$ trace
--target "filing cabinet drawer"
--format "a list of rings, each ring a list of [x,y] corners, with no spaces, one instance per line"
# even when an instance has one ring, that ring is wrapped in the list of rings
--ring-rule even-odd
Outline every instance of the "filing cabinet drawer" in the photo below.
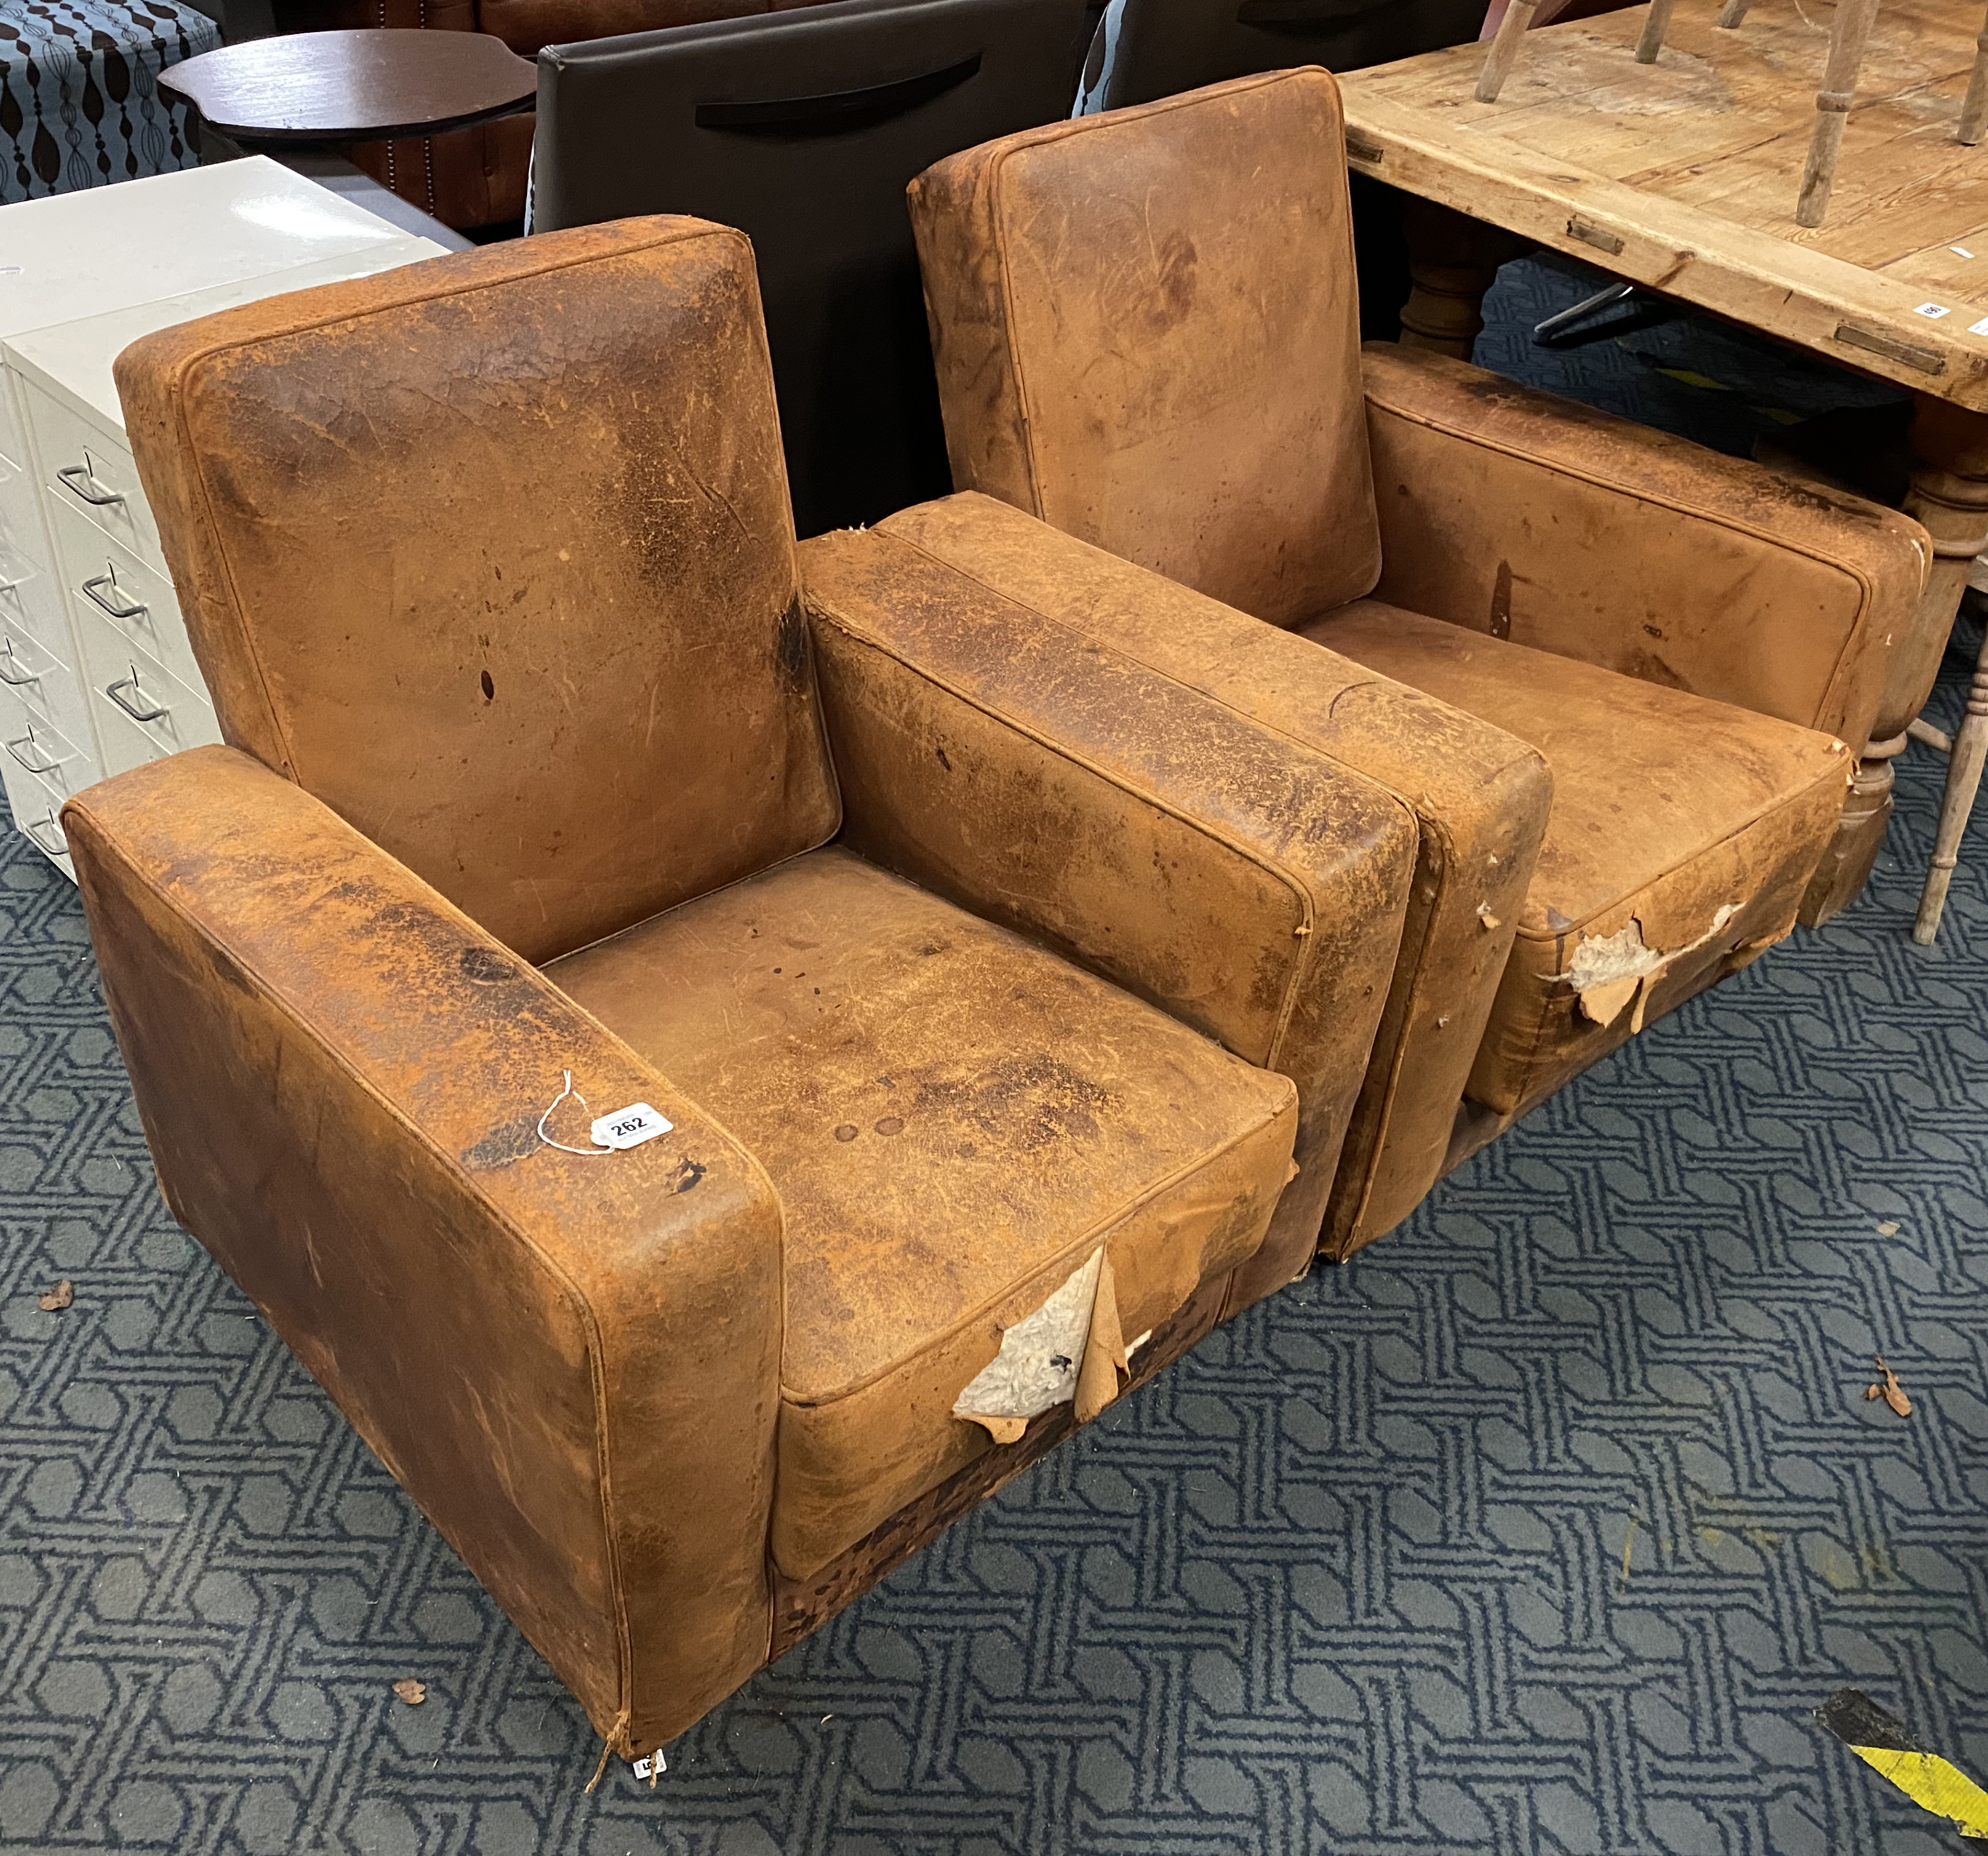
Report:
[[[16,828],[73,882],[76,876],[59,818],[62,798],[42,782],[19,768],[8,757],[0,754],[0,786],[4,786]]]
[[[163,578],[167,576],[155,523],[144,496],[134,459],[123,442],[113,439],[36,386],[21,381],[51,506],[77,513],[149,564]]]
[[[0,691],[0,754],[8,764],[10,780],[15,773],[31,775],[53,796],[56,803],[96,782],[100,776],[94,754],[77,745],[62,730],[25,706],[12,691]]]
[[[69,632],[59,582],[52,561],[43,559],[40,548],[31,554],[0,541],[0,621],[24,628],[43,645],[61,646],[56,654],[66,660],[72,654],[66,646]]]
[[[144,652],[173,676],[204,696],[205,686],[194,657],[170,581],[134,554],[64,505],[56,504],[53,510],[57,553],[76,632],[85,635],[93,625],[105,628],[123,643]]]
[[[0,456],[0,548],[39,561],[47,552],[39,508],[39,492],[30,467],[5,456]],[[0,376],[0,394],[11,391],[5,378]]]
[[[86,623],[82,628],[85,675],[106,773],[115,774],[185,748],[219,742],[221,737],[215,712],[203,696],[188,689],[146,654],[120,639],[106,628]]]
[[[76,671],[33,632],[11,619],[0,609],[0,686],[29,713],[49,723],[67,738],[87,747],[93,742],[88,706]]]
[[[16,390],[11,376],[0,371],[0,458],[22,472],[28,468],[29,456],[25,433],[15,398]]]

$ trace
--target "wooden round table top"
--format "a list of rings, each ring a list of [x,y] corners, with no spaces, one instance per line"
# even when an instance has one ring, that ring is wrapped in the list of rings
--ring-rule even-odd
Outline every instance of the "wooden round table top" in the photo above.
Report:
[[[160,86],[188,101],[213,130],[242,143],[350,141],[428,135],[502,115],[529,105],[536,93],[536,66],[492,35],[449,30],[367,29],[281,35],[228,45],[170,66],[160,74]]]

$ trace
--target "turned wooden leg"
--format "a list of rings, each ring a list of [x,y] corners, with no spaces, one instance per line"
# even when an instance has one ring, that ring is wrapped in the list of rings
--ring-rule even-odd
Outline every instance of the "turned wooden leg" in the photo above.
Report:
[[[1500,22],[1474,93],[1478,102],[1496,102],[1516,56],[1523,36],[1530,25],[1540,0],[1512,0]]]
[[[1920,655],[1913,669],[1921,689],[1914,715],[1929,691],[1974,559],[1988,544],[1988,417],[1922,397],[1912,431],[1916,462],[1905,508],[1928,528],[1935,544],[1933,569],[1915,632]],[[1966,717],[1953,738],[1936,846],[1912,933],[1916,943],[1930,946],[1936,938],[1946,896],[1988,750],[1988,646],[1985,646],[1973,680]]]
[[[1530,249],[1530,241],[1430,201],[1411,197],[1403,215],[1412,287],[1401,313],[1401,344],[1469,361],[1483,324],[1481,306],[1500,266]]]
[[[1915,461],[1903,508],[1928,529],[1934,550],[1925,591],[1905,635],[1890,639],[1885,689],[1874,720],[1871,741],[1864,747],[1836,842],[1825,855],[1804,898],[1800,919],[1808,926],[1825,920],[1861,893],[1878,854],[1891,810],[1892,760],[1905,747],[1908,729],[1925,704],[1939,669],[1972,562],[1988,542],[1988,417],[1921,395],[1911,431]]]
[[[1728,29],[1736,29],[1743,22],[1750,8],[1751,0],[1726,0],[1716,22],[1719,26]]]
[[[1980,143],[1988,131],[1988,23],[1985,23],[1981,33],[1977,36],[1976,59],[1956,132],[1956,141],[1969,146]]]
[[[1806,229],[1821,226],[1825,215],[1839,157],[1848,113],[1852,107],[1858,75],[1880,0],[1838,0],[1824,84],[1817,97],[1817,117],[1795,213],[1797,222]]]
[[[1953,872],[1958,863],[1959,847],[1988,758],[1988,638],[1985,638],[1973,676],[1965,716],[1952,740],[1948,775],[1934,850],[1913,930],[1914,941],[1931,946],[1936,936]]]
[[[1653,0],[1635,53],[1635,62],[1646,65],[1655,63],[1664,44],[1676,0]]]

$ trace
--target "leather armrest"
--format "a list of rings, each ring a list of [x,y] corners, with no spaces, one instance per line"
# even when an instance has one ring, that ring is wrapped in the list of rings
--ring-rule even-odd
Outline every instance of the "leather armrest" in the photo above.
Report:
[[[1924,530],[1900,513],[1766,469],[1428,352],[1374,342],[1363,353],[1384,567],[1375,598],[1432,617],[1770,715],[1864,745],[1882,695],[1891,640],[1906,637],[1931,556]]]
[[[772,1615],[766,1566],[782,1333],[781,1206],[766,1175],[729,1134],[539,974],[313,798],[233,749],[208,747],[154,762],[86,791],[63,811],[106,995],[167,1204],[236,1280],[622,1752],[656,1746],[695,1719],[764,1660]],[[676,1126],[639,1147],[596,1158],[543,1146],[536,1127],[568,1069],[597,1114],[647,1100]],[[585,1149],[590,1115],[569,1101],[552,1132]]]
[[[946,564],[1043,625],[1053,621],[1115,673],[1096,693],[1099,728],[1139,728],[1165,763],[1185,739],[1164,702],[1229,716],[1236,741],[1281,743],[1301,764],[1391,792],[1415,822],[1416,869],[1397,960],[1379,984],[1385,1002],[1374,1042],[1346,1069],[1359,1092],[1325,1216],[1324,1247],[1341,1257],[1398,1223],[1435,1181],[1445,1158],[1456,1111],[1510,951],[1550,806],[1550,774],[1536,750],[1498,730],[1335,653],[1067,536],[996,500],[969,492],[894,514],[876,530]],[[1210,748],[1188,771],[1219,787],[1223,776]],[[997,669],[1011,647],[996,631],[979,648]]]
[[[1299,1087],[1298,1178],[1284,1195],[1243,1295],[1279,1287],[1308,1264],[1397,953],[1416,848],[1415,821],[1400,801],[1342,764],[1067,625],[1043,607],[959,571],[914,543],[894,519],[881,530],[827,533],[803,545],[800,558],[828,727],[844,802],[844,840],[878,862],[1064,953],[1206,1033],[1248,1061],[1290,1075]],[[1004,506],[972,497],[1045,543],[1067,539]]]

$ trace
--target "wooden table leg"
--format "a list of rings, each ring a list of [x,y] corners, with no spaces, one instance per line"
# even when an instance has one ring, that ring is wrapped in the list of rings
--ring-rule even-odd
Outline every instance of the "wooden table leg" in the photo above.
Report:
[[[1403,225],[1408,254],[1412,290],[1401,313],[1401,344],[1469,361],[1483,326],[1482,303],[1501,265],[1530,249],[1530,241],[1432,202],[1412,195],[1405,204]]]
[[[1934,852],[1913,930],[1914,941],[1930,946],[1936,937],[1960,845],[1988,758],[1988,636],[1985,636],[1973,673],[1965,716],[1952,741],[1948,774]]]
[[[1829,918],[1860,894],[1875,862],[1892,811],[1892,762],[1907,745],[1908,730],[1927,700],[1944,653],[1972,561],[1988,543],[1988,418],[1921,395],[1911,432],[1915,460],[1903,507],[1927,528],[1935,548],[1926,588],[1906,636],[1892,640],[1885,689],[1873,723],[1872,739],[1863,747],[1838,836],[1812,879],[1801,906],[1800,920],[1810,926]],[[1950,771],[1948,805],[1961,814],[1952,835],[1956,845],[1966,804]],[[1942,896],[1953,865],[1950,861],[1937,882]]]

